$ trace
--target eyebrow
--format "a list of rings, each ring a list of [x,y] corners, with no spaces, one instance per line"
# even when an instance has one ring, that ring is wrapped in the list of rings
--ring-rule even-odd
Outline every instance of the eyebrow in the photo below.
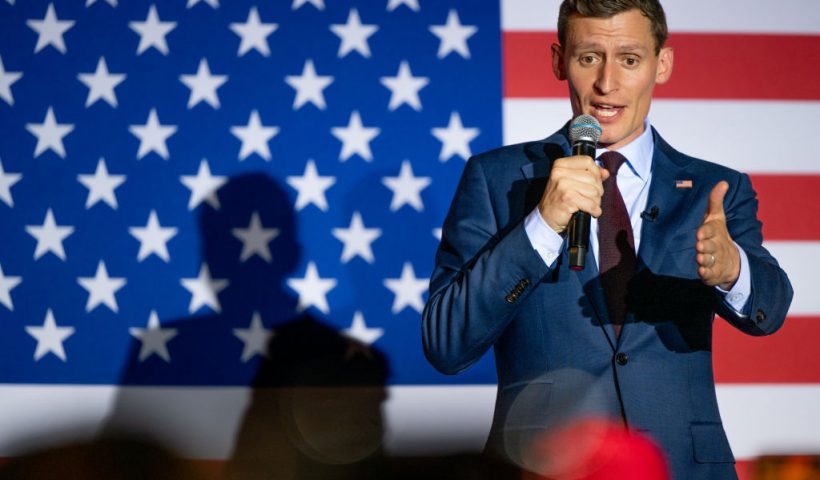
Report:
[[[620,52],[633,52],[637,51],[644,52],[648,50],[644,45],[637,43],[627,43],[618,46],[617,49]],[[573,46],[575,50],[594,50],[603,49],[602,43],[594,42],[582,42]]]

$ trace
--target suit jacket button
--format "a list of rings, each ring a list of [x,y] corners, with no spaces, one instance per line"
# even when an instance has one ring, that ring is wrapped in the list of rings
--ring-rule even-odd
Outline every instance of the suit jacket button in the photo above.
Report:
[[[765,313],[763,310],[759,309],[756,312],[755,319],[757,323],[761,323],[761,322],[765,321],[766,317]]]
[[[629,360],[628,355],[622,352],[616,355],[616,361],[619,365],[623,366],[627,364]]]

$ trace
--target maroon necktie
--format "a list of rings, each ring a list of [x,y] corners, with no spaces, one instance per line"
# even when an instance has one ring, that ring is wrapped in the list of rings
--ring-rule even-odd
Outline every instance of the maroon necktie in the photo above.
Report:
[[[627,309],[626,300],[628,284],[635,272],[636,257],[632,227],[627,210],[616,181],[617,172],[626,159],[621,153],[607,151],[599,157],[605,167],[610,173],[610,177],[603,182],[604,192],[602,199],[602,214],[598,220],[598,227],[600,276],[608,309],[617,337],[625,320]]]

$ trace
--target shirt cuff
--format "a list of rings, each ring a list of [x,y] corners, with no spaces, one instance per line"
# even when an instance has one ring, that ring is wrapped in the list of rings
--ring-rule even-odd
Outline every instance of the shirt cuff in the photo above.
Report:
[[[552,268],[557,258],[560,256],[564,241],[563,237],[553,230],[545,221],[536,207],[525,219],[524,224],[525,231],[530,242],[533,246],[548,268]]]
[[[748,316],[748,301],[751,294],[751,279],[749,269],[749,263],[747,255],[741,247],[735,243],[735,245],[738,250],[740,258],[740,271],[738,279],[732,288],[727,291],[716,285],[717,290],[723,294],[725,303],[740,316]]]

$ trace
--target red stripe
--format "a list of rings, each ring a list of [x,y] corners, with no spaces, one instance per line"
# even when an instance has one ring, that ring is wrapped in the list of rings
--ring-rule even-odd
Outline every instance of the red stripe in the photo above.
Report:
[[[713,359],[716,383],[820,383],[820,355],[817,355],[817,340],[820,336],[820,317],[789,317],[782,328],[772,336],[754,337],[739,332],[722,319],[715,320],[713,343]]]
[[[673,46],[675,57],[673,74],[669,83],[656,87],[655,98],[704,99],[741,99],[820,100],[820,82],[816,80],[817,66],[820,62],[820,36],[800,35],[701,34],[678,33],[670,35],[668,45]],[[556,80],[551,70],[550,45],[557,41],[556,32],[525,32],[513,31],[503,33],[504,97],[532,98],[567,97],[566,83]]]
[[[820,217],[809,212],[817,211],[817,207],[820,203],[820,175],[770,175],[752,174],[751,179],[759,200],[759,217],[763,223],[763,231],[765,240],[820,240]]]
[[[520,97],[525,98],[566,97],[567,89],[565,85],[555,79],[551,67],[550,44],[557,42],[557,34],[553,32],[528,32],[516,31],[502,33],[503,93],[503,97],[508,98]]]

